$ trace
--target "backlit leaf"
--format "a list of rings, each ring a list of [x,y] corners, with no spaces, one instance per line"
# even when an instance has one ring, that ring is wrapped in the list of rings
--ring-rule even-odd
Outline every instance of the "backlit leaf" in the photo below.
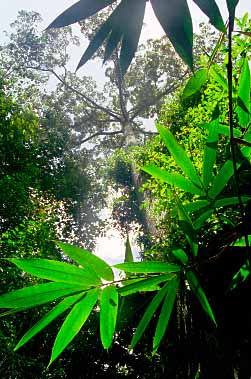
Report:
[[[211,307],[205,293],[200,285],[198,280],[194,273],[191,271],[187,271],[186,273],[186,277],[188,281],[190,287],[194,294],[197,298],[201,305],[204,310],[217,326],[216,321]]]
[[[233,175],[234,172],[232,160],[227,160],[222,167],[218,173],[216,177],[214,177],[212,184],[212,186],[209,191],[208,194],[210,198],[214,199],[220,194],[223,189],[227,184],[229,180]]]
[[[153,352],[156,352],[165,334],[170,318],[175,302],[178,286],[179,288],[179,280],[176,276],[176,278],[172,280],[167,284],[168,288],[167,293],[165,296],[165,298],[158,321],[153,341]]]
[[[100,258],[86,250],[73,245],[67,244],[68,243],[57,242],[58,245],[67,256],[77,263],[93,272],[93,275],[100,277],[108,281],[113,281],[114,277],[112,269],[110,265]]]
[[[41,284],[24,288],[10,292],[1,296],[0,297],[0,308],[27,308],[32,307],[50,302],[58,298],[66,296],[72,294],[81,292],[89,289],[85,286],[83,286],[74,284],[54,282],[49,283]]]
[[[118,306],[118,292],[115,286],[110,285],[105,287],[101,293],[100,304],[100,332],[102,344],[105,349],[107,349],[111,346],[115,330],[117,318]]]
[[[83,268],[79,268],[67,263],[44,259],[7,259],[13,263],[19,268],[24,271],[37,277],[57,282],[77,284],[85,286],[98,285],[102,283],[99,278]]]
[[[136,279],[138,280],[133,283],[129,284],[126,284],[118,289],[118,293],[122,296],[126,296],[136,292],[143,291],[148,291],[150,287],[151,290],[156,290],[155,286],[165,281],[170,280],[174,277],[171,273],[166,275],[160,275],[153,277],[145,279]]]
[[[151,2],[154,12],[166,34],[176,51],[180,56],[188,65],[192,70],[193,66],[193,57],[192,53],[193,37],[193,33],[192,22],[190,12],[186,0],[171,0],[167,1],[159,0],[151,0]]]
[[[187,255],[184,251],[183,249],[174,249],[176,250],[172,250],[172,253],[176,258],[177,259],[183,264],[185,265],[187,264],[189,259]]]
[[[199,92],[202,87],[206,82],[207,81],[208,73],[207,69],[201,69],[197,71],[193,74],[193,75],[188,81],[183,91],[182,97],[185,99]]]
[[[116,0],[81,0],[71,6],[56,18],[47,28],[58,28],[66,26],[77,22],[85,19],[91,16],[114,2]]]
[[[72,309],[66,318],[59,331],[55,340],[49,365],[60,355],[67,346],[79,332],[82,327],[88,318],[91,312],[97,301],[99,295],[100,289],[94,289],[88,292],[87,292],[83,299],[79,301],[76,305],[74,305]]]
[[[194,227],[195,230],[199,230],[207,219],[214,213],[214,210],[212,209],[210,209],[204,212],[195,220],[194,221],[193,223]]]
[[[77,301],[82,297],[85,295],[81,292],[80,294],[69,296],[59,303],[40,320],[30,329],[28,330],[15,347],[14,350],[15,351],[28,342],[28,341],[42,330],[61,314],[71,307]]]
[[[237,205],[239,204],[239,200],[238,197],[228,197],[230,198],[226,198],[220,199],[215,201],[214,206],[216,208],[222,207],[224,206]],[[242,203],[244,204],[251,199],[251,197],[248,197],[242,196]]]
[[[210,23],[214,26],[219,30],[226,33],[226,29],[224,25],[224,22],[221,15],[218,7],[215,1],[216,0],[193,0],[195,4],[197,4],[202,11],[208,16]]]
[[[208,187],[211,182],[212,182],[214,175],[213,171],[216,160],[216,153],[219,135],[218,133],[219,119],[219,117],[211,122],[211,124],[209,128],[209,132],[204,152],[203,167],[203,175],[202,173],[203,181],[205,187]]]
[[[179,265],[172,264],[161,262],[136,262],[132,263],[122,263],[114,265],[115,268],[122,270],[126,272],[141,273],[170,273],[179,272],[181,268],[180,267]]]
[[[197,172],[194,166],[189,158],[186,154],[182,147],[178,144],[176,140],[170,131],[166,128],[160,125],[156,125],[157,128],[159,133],[167,148],[179,167],[183,170],[184,174],[188,176],[193,183],[194,184],[200,188],[202,188],[201,182]]]
[[[143,166],[142,170],[153,176],[156,179],[161,180],[170,185],[173,185],[187,192],[198,195],[202,196],[205,195],[204,191],[199,187],[192,183],[192,182],[181,175],[176,173],[170,173],[153,165]]]
[[[250,120],[250,75],[249,62],[247,57],[245,57],[241,73],[239,80],[238,99],[238,103],[237,112],[240,126],[244,128],[246,128]]]
[[[151,320],[154,314],[159,306],[163,300],[168,290],[168,287],[169,283],[166,283],[158,292],[154,297],[147,308],[136,330],[130,345],[131,349],[133,349],[142,336],[144,332]]]

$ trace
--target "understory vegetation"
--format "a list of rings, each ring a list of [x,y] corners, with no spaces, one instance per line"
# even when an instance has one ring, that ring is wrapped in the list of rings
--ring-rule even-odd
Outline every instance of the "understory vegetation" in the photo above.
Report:
[[[21,11],[5,44],[0,47],[0,271],[1,275],[0,304],[0,376],[5,379],[37,378],[108,378],[249,379],[251,375],[251,308],[249,302],[251,286],[250,265],[251,219],[251,101],[250,97],[251,21],[247,13],[240,19],[234,18],[238,0],[226,0],[229,19],[225,24],[214,0],[194,1],[208,17],[213,26],[201,24],[201,33],[193,34],[191,17],[186,1],[177,2],[175,8],[172,1],[151,0],[153,9],[168,38],[149,40],[138,46],[146,4],[145,0],[98,1],[80,0],[56,18],[44,33],[39,33],[40,14]],[[90,77],[70,72],[68,48],[80,44],[69,25],[79,22],[83,35],[90,42],[79,63],[78,69],[91,59],[97,63],[104,59],[106,80],[103,89]],[[125,242],[124,261],[111,265],[93,253],[98,236],[106,235],[107,230],[117,230]],[[136,241],[140,253],[136,259],[132,241]],[[58,82],[50,90],[51,80]]]

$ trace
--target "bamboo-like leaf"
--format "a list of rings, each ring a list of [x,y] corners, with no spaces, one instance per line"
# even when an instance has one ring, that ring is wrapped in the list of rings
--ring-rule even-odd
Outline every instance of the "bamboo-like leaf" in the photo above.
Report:
[[[92,272],[94,276],[100,277],[108,281],[113,281],[114,277],[112,269],[110,265],[100,258],[86,250],[66,243],[58,242],[58,245],[67,256],[71,258],[71,259],[85,268],[87,268]]]
[[[116,0],[81,0],[74,4],[57,17],[48,27],[47,29],[52,28],[58,28],[66,26],[80,21],[86,19],[114,2]]]
[[[228,85],[227,81],[224,77],[223,74],[220,73],[221,69],[220,68],[217,64],[214,64],[210,66],[210,73],[215,81],[221,86],[224,91],[227,91],[228,89]]]
[[[126,272],[141,273],[172,273],[179,272],[182,268],[178,265],[161,262],[134,262],[132,263],[122,263],[114,265],[115,268],[122,270]]]
[[[105,49],[104,57],[103,62],[104,63],[110,58],[113,52],[121,40],[123,35],[121,28],[115,28],[113,27],[108,37]]]
[[[211,199],[215,199],[221,192],[223,189],[227,184],[229,180],[233,175],[234,171],[233,168],[233,164],[232,160],[227,160],[222,167],[218,173],[218,175],[213,179],[212,186],[209,191],[208,194]]]
[[[32,338],[45,328],[48,325],[60,315],[68,309],[75,303],[85,295],[81,292],[80,294],[69,296],[59,303],[40,320],[30,329],[28,330],[15,347],[14,350],[15,351],[25,344]]]
[[[157,309],[163,300],[168,290],[168,287],[169,283],[166,283],[158,292],[154,297],[147,308],[138,326],[132,339],[130,347],[133,349],[142,336],[144,332],[152,318]]]
[[[153,341],[153,352],[155,353],[159,347],[160,344],[165,334],[170,318],[175,302],[178,286],[179,288],[179,279],[177,276],[175,279],[171,280],[168,284],[168,289],[161,311],[157,325]]]
[[[167,36],[170,40],[174,47],[176,51],[180,56],[188,65],[192,70],[193,66],[193,57],[192,53],[193,37],[193,33],[192,22],[190,12],[186,0],[171,0],[167,1],[159,0],[151,0],[151,3],[156,16],[158,19]]]
[[[183,206],[186,212],[189,213],[195,212],[202,209],[203,208],[208,207],[210,204],[211,203],[207,200],[199,200],[189,203],[183,205]]]
[[[247,57],[245,57],[241,73],[239,80],[238,99],[238,103],[237,112],[240,126],[244,128],[246,128],[250,120],[250,84],[251,86],[250,79],[250,75],[249,62]]]
[[[105,349],[109,349],[112,343],[116,325],[118,308],[118,292],[115,286],[109,285],[111,286],[106,286],[103,290],[101,294],[100,303],[100,332],[102,344]]]
[[[194,228],[195,230],[199,230],[204,223],[214,212],[214,210],[212,209],[210,209],[204,212],[193,222]]]
[[[125,245],[125,257],[124,262],[132,262],[134,261],[133,256],[132,250],[128,234],[127,237]]]
[[[179,219],[179,224],[184,233],[189,244],[194,257],[196,257],[198,253],[198,245],[196,233],[192,222],[189,216],[185,210],[183,206],[179,200],[177,200],[178,215]]]
[[[161,180],[170,185],[173,185],[187,192],[201,196],[205,195],[205,193],[203,189],[192,183],[192,182],[181,175],[176,173],[170,173],[153,165],[143,166],[142,170],[153,176],[156,179]]]
[[[188,176],[195,185],[202,189],[202,185],[198,174],[194,166],[189,158],[186,154],[182,147],[178,144],[176,140],[170,131],[166,128],[160,125],[156,125],[157,128],[159,133],[167,148],[179,167],[183,170],[184,174]]]
[[[219,135],[218,133],[219,119],[219,117],[211,122],[211,124],[209,128],[209,132],[204,152],[203,167],[203,174],[202,174],[204,186],[207,188],[212,181],[214,176],[213,171],[216,160],[216,153]]]
[[[235,15],[235,10],[237,5],[239,1],[240,0],[226,0],[229,13],[230,17],[234,19]]]
[[[190,287],[194,294],[197,298],[201,305],[204,310],[216,325],[217,325],[213,312],[205,293],[200,285],[198,280],[194,273],[191,271],[187,271],[186,273],[186,277],[188,281]]]
[[[28,308],[47,303],[64,296],[88,290],[87,286],[83,286],[74,284],[54,282],[49,283],[41,284],[24,288],[10,292],[1,296],[0,297],[0,308]]]
[[[214,206],[216,208],[225,207],[223,206],[237,205],[239,204],[239,200],[238,197],[228,197],[230,198],[226,198],[220,199],[215,201]],[[251,200],[251,197],[242,196],[242,203],[244,204]]]
[[[123,35],[120,54],[120,64],[122,75],[124,75],[128,68],[136,52],[142,28],[146,4],[145,0],[123,0],[123,2],[126,6],[126,7],[123,13],[122,27],[123,29]]]
[[[86,286],[96,285],[100,285],[101,283],[100,279],[95,275],[94,275],[84,268],[79,268],[67,263],[44,259],[18,259],[12,258],[7,260],[12,262],[19,268],[24,271],[37,277],[57,282],[66,283],[76,284]]]
[[[241,267],[233,277],[231,283],[229,287],[229,290],[233,290],[239,286],[242,283],[250,276],[250,271],[249,264],[247,261],[245,264],[241,266]]]
[[[66,318],[59,331],[55,340],[50,360],[49,365],[59,356],[68,345],[79,332],[82,327],[88,318],[91,312],[97,301],[99,295],[100,289],[94,289],[87,292],[87,293],[82,300],[79,301],[72,309]]]
[[[193,0],[195,4],[197,4],[202,11],[208,16],[210,23],[222,32],[226,32],[226,29],[221,15],[218,7],[215,1],[216,0]]]
[[[167,274],[165,275],[160,275],[153,277],[145,279],[137,279],[134,283],[126,284],[118,289],[118,293],[122,296],[127,296],[136,292],[143,291],[149,291],[149,287],[151,291],[152,290],[156,290],[156,285],[168,280],[170,280],[173,278],[173,274]]]
[[[172,253],[176,258],[177,259],[184,265],[186,265],[187,264],[189,259],[187,255],[184,251],[183,249],[174,249],[176,250],[172,250]]]
[[[199,92],[204,84],[206,83],[208,75],[208,73],[207,69],[201,69],[197,71],[196,71],[186,84],[185,88],[184,88],[182,96],[184,99],[189,97]]]

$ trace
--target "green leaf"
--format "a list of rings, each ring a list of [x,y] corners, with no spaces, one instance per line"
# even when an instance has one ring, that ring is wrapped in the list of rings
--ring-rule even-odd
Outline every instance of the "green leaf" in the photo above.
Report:
[[[122,263],[114,265],[115,268],[122,270],[126,272],[141,273],[172,273],[179,272],[182,268],[178,265],[161,262],[134,262],[132,263]]]
[[[208,75],[208,73],[207,69],[201,69],[196,72],[193,75],[188,81],[183,91],[182,97],[185,99],[199,92],[204,84],[206,83]]]
[[[227,5],[230,17],[234,19],[235,15],[235,9],[239,1],[240,0],[227,0]]]
[[[118,293],[122,296],[126,296],[140,291],[148,291],[150,287],[151,290],[156,290],[155,286],[165,281],[170,280],[174,277],[171,273],[166,275],[160,275],[153,277],[145,279],[137,279],[137,281],[133,283],[127,284],[126,284],[118,289]]]
[[[204,310],[212,320],[215,324],[217,327],[217,324],[211,307],[209,303],[205,293],[200,285],[198,280],[194,273],[191,271],[187,271],[186,273],[186,277],[188,281],[190,287],[193,292],[197,298],[201,305]]]
[[[246,247],[246,242],[245,237],[243,237],[239,239],[232,245],[235,246]],[[251,243],[251,235],[248,235],[248,241],[250,245]]]
[[[140,339],[152,318],[157,309],[161,303],[166,294],[168,290],[169,283],[166,283],[158,292],[154,297],[149,305],[146,310],[136,330],[130,345],[130,346],[132,350]]]
[[[79,332],[82,327],[88,318],[91,312],[97,301],[99,295],[100,289],[94,289],[87,292],[87,293],[82,300],[79,301],[72,309],[66,318],[60,329],[58,333],[52,350],[52,354],[50,360],[49,367],[53,361],[60,355],[67,346]]]
[[[123,12],[121,26],[123,31],[123,35],[120,54],[120,64],[122,75],[124,75],[128,68],[136,52],[142,28],[146,4],[145,0],[125,0],[121,3],[124,3],[126,7]]]
[[[178,286],[179,288],[179,280],[177,277],[171,281],[167,284],[168,288],[167,295],[166,293],[165,298],[161,311],[157,325],[153,341],[153,352],[155,353],[159,347],[160,344],[165,334],[170,318],[175,302]]]
[[[250,275],[249,263],[247,261],[233,277],[230,285],[229,290],[232,290],[236,288],[246,280]]]
[[[211,182],[212,182],[214,175],[213,171],[216,160],[216,153],[219,135],[218,133],[219,119],[219,117],[211,122],[211,124],[209,128],[209,132],[204,152],[203,167],[203,175],[202,173],[203,181],[205,187],[208,187]]]
[[[202,196],[206,194],[204,192],[203,190],[181,175],[176,173],[170,173],[153,165],[143,166],[142,170],[151,175],[156,179],[161,180],[170,185],[173,185],[187,192],[198,195]]]
[[[238,99],[238,103],[237,112],[240,126],[244,128],[246,128],[249,123],[250,117],[250,75],[249,62],[247,57],[245,57],[241,73],[239,80]]]
[[[128,234],[127,237],[125,247],[125,258],[124,262],[132,262],[134,261],[133,256],[133,255],[130,242]]]
[[[34,286],[32,286],[10,292],[1,296],[0,297],[0,308],[27,308],[32,307],[50,302],[58,298],[62,297],[87,290],[86,286],[64,283],[53,282],[49,283],[41,284]]]
[[[40,320],[30,329],[28,330],[15,347],[14,350],[15,351],[25,344],[48,325],[55,319],[64,312],[68,309],[82,297],[85,295],[81,292],[80,294],[69,296],[57,305]]]
[[[196,233],[192,222],[189,216],[182,205],[180,201],[177,199],[177,206],[178,210],[179,224],[181,228],[184,233],[189,244],[194,257],[196,257],[198,253],[198,245]]]
[[[194,228],[195,230],[199,230],[204,223],[214,212],[214,210],[212,209],[210,209],[208,210],[203,213],[193,222]]]
[[[211,199],[215,199],[221,192],[223,189],[227,184],[229,180],[233,175],[234,171],[233,168],[233,164],[232,160],[227,160],[222,167],[218,173],[218,175],[213,179],[212,186],[209,191],[208,194]]]
[[[195,212],[201,210],[201,209],[209,206],[210,204],[211,203],[207,200],[198,200],[190,203],[184,204],[183,205],[184,208],[187,213],[190,213]]]
[[[174,255],[176,259],[180,261],[183,265],[186,265],[187,264],[189,259],[187,255],[184,251],[183,249],[174,249],[176,250],[172,250],[172,254]]]
[[[83,268],[79,268],[75,266],[62,262],[44,259],[16,259],[12,258],[7,260],[13,263],[19,268],[24,271],[37,277],[57,282],[83,285],[84,286],[98,285],[102,284],[99,278]]]
[[[167,1],[159,0],[151,0],[151,2],[154,12],[166,34],[176,51],[188,66],[193,70],[193,56],[192,52],[193,38],[193,33],[192,22],[190,12],[186,0],[171,0]]]
[[[58,242],[58,245],[62,250],[65,254],[77,263],[93,272],[93,275],[100,277],[108,281],[113,281],[114,277],[113,272],[111,266],[101,259],[95,255],[86,250],[66,243]]]
[[[226,198],[220,199],[215,201],[214,206],[216,208],[225,207],[223,206],[237,205],[239,204],[239,200],[238,197],[228,197],[230,198]],[[248,202],[251,198],[251,197],[248,197],[242,196],[242,203],[244,204]]]
[[[176,140],[170,131],[166,128],[160,125],[156,125],[157,128],[159,133],[167,148],[179,167],[183,170],[184,174],[188,176],[195,185],[202,189],[202,185],[200,179],[196,170],[188,156],[186,154],[182,147],[178,144]]]
[[[48,27],[47,29],[52,28],[58,28],[62,27],[78,22],[87,18],[91,16],[107,6],[113,3],[115,0],[81,0],[74,4],[57,17]]]
[[[221,15],[218,7],[215,1],[216,0],[193,0],[195,4],[197,4],[202,11],[208,16],[210,23],[222,32],[226,32],[226,29]]]
[[[220,73],[221,69],[217,64],[214,64],[210,66],[210,73],[215,81],[220,85],[225,92],[229,91],[228,90],[228,85],[227,81],[224,77],[222,73],[221,72]]]
[[[118,292],[115,286],[109,285],[111,286],[106,286],[103,290],[101,294],[100,305],[100,332],[102,344],[105,349],[107,349],[111,346],[115,330],[117,317],[118,307]]]

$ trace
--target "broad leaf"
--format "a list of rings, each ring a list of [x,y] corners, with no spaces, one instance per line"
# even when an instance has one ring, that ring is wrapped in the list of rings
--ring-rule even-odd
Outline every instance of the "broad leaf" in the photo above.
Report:
[[[126,296],[140,291],[149,291],[149,287],[151,291],[152,290],[156,290],[156,285],[168,280],[170,280],[174,277],[171,273],[166,275],[160,275],[153,277],[145,279],[136,279],[135,283],[126,284],[118,289],[118,293],[122,296]]]
[[[207,200],[198,200],[190,203],[184,204],[183,205],[184,208],[187,213],[190,213],[195,212],[202,209],[203,208],[208,207],[210,204],[211,203]]]
[[[239,204],[239,200],[238,197],[228,197],[230,198],[226,198],[220,199],[215,201],[214,206],[216,208],[227,206],[233,205],[237,205]],[[247,203],[247,201],[251,200],[251,197],[248,197],[242,196],[242,202],[243,204]]]
[[[196,257],[198,253],[198,245],[196,233],[194,227],[190,218],[179,200],[177,199],[178,216],[179,220],[179,224],[181,228],[184,233],[189,244],[194,257]]]
[[[193,0],[195,4],[197,4],[202,11],[208,16],[210,23],[214,26],[219,30],[226,33],[226,29],[224,25],[224,22],[221,15],[218,7],[215,1],[216,0]]]
[[[67,346],[79,332],[82,327],[88,318],[91,312],[97,301],[99,295],[100,289],[94,289],[86,293],[83,299],[78,302],[72,309],[66,318],[57,335],[52,351],[51,359],[50,360],[49,365],[60,355]]]
[[[157,179],[161,180],[170,185],[173,185],[187,192],[201,196],[205,195],[204,191],[203,190],[181,175],[176,173],[170,173],[153,165],[148,165],[150,166],[145,166],[141,169],[151,175],[156,179]]]
[[[14,259],[7,259],[13,263],[19,268],[24,271],[37,277],[57,282],[66,283],[77,284],[85,286],[100,285],[101,283],[100,279],[89,271],[84,268],[79,268],[70,264],[65,263],[51,260],[43,259]]]
[[[66,243],[58,242],[58,246],[61,248],[64,253],[74,261],[84,267],[87,268],[93,272],[93,275],[100,277],[108,281],[113,281],[114,277],[112,269],[107,263],[95,255],[84,249]]]
[[[57,305],[40,320],[24,335],[15,347],[14,350],[15,351],[25,344],[48,325],[60,315],[68,309],[82,297],[85,295],[81,292],[80,294],[69,296]]]
[[[211,124],[209,128],[209,132],[204,152],[203,167],[203,175],[202,173],[203,181],[205,187],[208,187],[211,182],[212,182],[214,175],[213,171],[216,160],[216,153],[219,135],[218,133],[219,119],[219,117],[211,122]]]
[[[126,272],[141,273],[172,273],[179,272],[182,268],[178,265],[161,262],[135,262],[133,263],[122,263],[114,265],[115,268],[122,270]]]
[[[147,308],[136,330],[130,345],[130,346],[132,350],[140,339],[148,325],[151,320],[151,319],[167,293],[168,289],[169,283],[168,283],[163,286],[161,290],[159,290],[157,294],[156,294]]]
[[[240,0],[226,0],[229,13],[229,15],[233,20],[235,16],[235,10],[237,5],[239,1]]]
[[[157,128],[159,133],[167,148],[179,167],[183,170],[184,174],[188,176],[195,185],[202,189],[202,185],[200,179],[196,170],[194,166],[189,158],[186,154],[182,147],[178,144],[176,140],[170,131],[166,128],[160,125],[156,125]]]
[[[199,92],[204,84],[206,83],[208,75],[208,73],[207,69],[201,69],[196,72],[193,75],[188,81],[183,91],[182,97],[185,99]]]
[[[214,212],[214,210],[212,209],[210,209],[204,212],[193,222],[194,228],[196,231],[200,229],[204,223]]]
[[[188,65],[192,70],[193,66],[193,57],[192,53],[193,37],[193,33],[192,22],[190,12],[186,0],[170,0],[166,1],[160,0],[151,0],[151,3],[156,16],[158,19],[167,36],[170,40],[176,51],[180,56]]]
[[[221,86],[224,91],[228,91],[228,85],[227,81],[224,77],[222,73],[220,73],[221,69],[220,68],[217,64],[214,64],[210,66],[210,73],[215,81]]]
[[[101,294],[100,303],[100,332],[102,344],[105,349],[107,349],[111,346],[113,338],[115,331],[117,317],[118,307],[118,292],[115,286],[106,286],[103,290]]]
[[[74,4],[57,17],[47,28],[58,28],[66,26],[83,20],[89,17],[111,4],[116,0],[81,0]]]
[[[32,307],[50,302],[59,298],[72,294],[81,292],[87,290],[87,287],[79,285],[65,283],[53,282],[51,283],[41,284],[24,288],[14,291],[8,293],[0,296],[0,308],[27,308]]]
[[[238,103],[237,112],[240,126],[244,128],[246,128],[249,122],[250,118],[250,75],[249,62],[247,57],[245,57],[241,73],[239,80],[238,99]]]
[[[161,311],[157,325],[153,341],[153,352],[155,353],[157,350],[165,334],[170,318],[175,302],[178,286],[179,288],[179,280],[176,276],[176,278],[172,280],[168,283],[168,289]]]
[[[176,250],[172,250],[172,253],[175,257],[177,259],[184,265],[186,265],[187,264],[189,259],[187,255],[184,251],[183,249],[174,249]]]
[[[213,312],[205,293],[200,285],[198,280],[194,273],[191,271],[187,271],[186,273],[186,277],[188,281],[190,287],[194,294],[197,298],[201,305],[204,310],[216,325],[217,325]]]

